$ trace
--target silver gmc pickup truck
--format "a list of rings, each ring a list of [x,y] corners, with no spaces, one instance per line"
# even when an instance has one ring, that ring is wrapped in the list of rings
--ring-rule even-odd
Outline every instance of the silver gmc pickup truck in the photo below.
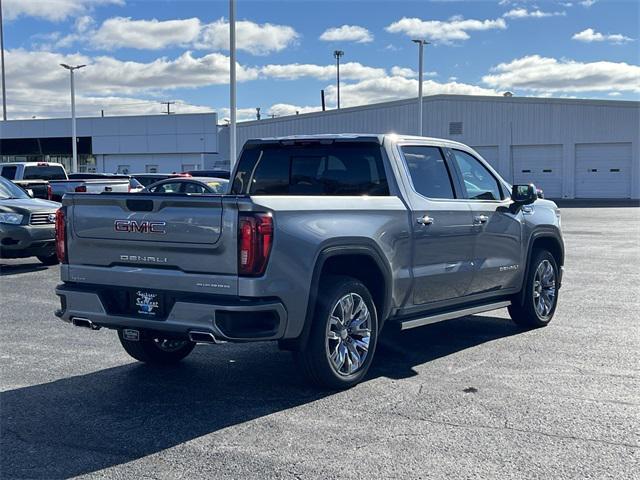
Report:
[[[336,134],[251,140],[246,143],[231,178],[230,191],[223,195],[155,194],[67,194],[57,215],[57,247],[63,283],[56,290],[62,305],[55,315],[79,327],[116,329],[125,351],[140,361],[167,365],[185,358],[198,343],[278,341],[280,348],[293,351],[296,362],[314,383],[331,388],[347,388],[362,380],[371,364],[382,327],[404,330],[461,316],[507,307],[512,320],[525,328],[541,327],[550,323],[556,309],[564,259],[559,210],[553,202],[539,198],[534,185],[509,185],[471,148],[450,140],[394,135],[340,135]]]

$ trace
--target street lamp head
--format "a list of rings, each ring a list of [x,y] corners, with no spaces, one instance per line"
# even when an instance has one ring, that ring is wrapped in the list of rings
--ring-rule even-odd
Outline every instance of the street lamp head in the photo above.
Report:
[[[423,39],[412,39],[412,43],[413,42],[417,44],[428,45],[432,43]]]
[[[61,63],[60,66],[71,71],[85,67],[87,66],[85,64],[74,66],[69,66],[71,65]]]
[[[334,53],[334,57],[338,59],[344,55],[344,51],[339,50],[335,50]]]

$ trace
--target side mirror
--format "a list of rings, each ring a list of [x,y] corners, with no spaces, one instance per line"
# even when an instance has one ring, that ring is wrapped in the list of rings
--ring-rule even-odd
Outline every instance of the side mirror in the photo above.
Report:
[[[25,190],[28,196],[32,198],[35,198],[35,195],[32,189],[28,188]]]
[[[532,183],[527,185],[513,185],[511,197],[515,204],[520,205],[527,205],[532,203],[536,201],[538,197],[537,188]]]

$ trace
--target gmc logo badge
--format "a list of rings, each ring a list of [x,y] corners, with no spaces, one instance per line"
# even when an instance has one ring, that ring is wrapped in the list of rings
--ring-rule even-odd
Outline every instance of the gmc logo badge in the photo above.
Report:
[[[140,233],[165,234],[166,232],[165,228],[166,222],[143,221],[129,220],[115,220],[114,224],[114,228],[117,232]]]

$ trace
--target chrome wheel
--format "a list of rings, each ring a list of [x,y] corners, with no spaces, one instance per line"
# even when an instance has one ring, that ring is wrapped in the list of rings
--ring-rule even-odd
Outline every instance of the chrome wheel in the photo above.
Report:
[[[361,296],[355,293],[349,293],[340,298],[332,309],[327,323],[326,334],[326,352],[335,371],[341,375],[350,375],[355,373],[363,366],[368,354],[371,332],[371,315],[365,301]]]
[[[154,338],[153,342],[158,349],[168,352],[174,352],[179,350],[183,348],[188,342],[183,340],[167,339],[159,338]]]
[[[537,314],[541,319],[545,320],[549,318],[553,310],[556,299],[556,276],[555,269],[549,260],[544,260],[539,264],[535,273],[533,287],[533,296],[534,306]]]

